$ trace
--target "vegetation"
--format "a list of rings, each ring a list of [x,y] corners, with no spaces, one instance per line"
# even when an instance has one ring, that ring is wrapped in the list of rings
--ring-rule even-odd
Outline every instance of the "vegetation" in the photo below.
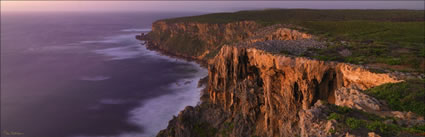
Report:
[[[240,21],[254,21],[264,26],[276,24],[290,24],[296,26],[295,28],[316,35],[322,40],[328,43],[328,48],[318,50],[314,50],[303,56],[307,56],[323,60],[327,60],[348,62],[358,64],[368,64],[374,67],[403,71],[425,72],[425,63],[423,59],[425,56],[424,10],[318,10],[296,9],[291,10],[281,9],[266,9],[268,10],[250,11],[243,11],[232,13],[220,13],[178,18],[168,19],[162,20],[168,23],[185,22],[193,22],[219,24]],[[178,53],[186,53],[190,55],[200,55],[205,49],[205,42],[200,41],[195,38],[185,38],[183,36],[170,41],[170,47],[174,47],[176,51],[184,50]],[[351,53],[347,55],[342,55],[338,52],[346,50]],[[207,55],[207,57],[212,57],[218,52],[214,51]],[[221,47],[223,43],[218,43],[217,47]]]
[[[423,99],[425,98],[425,87],[424,89],[425,82],[424,80],[416,79],[411,79],[404,82],[398,83],[391,83],[382,85],[365,91],[368,94],[378,99],[385,100],[386,102],[392,110],[403,111],[410,111],[416,113],[420,115],[425,116],[425,103]]]
[[[224,128],[220,131],[221,136],[226,137],[226,136],[230,136],[230,135],[232,132],[234,128],[234,123],[230,122],[225,122],[223,125]]]
[[[231,13],[218,13],[187,17],[169,19],[163,20],[170,23],[181,22],[191,22],[210,23],[214,23],[216,24],[233,22],[238,21],[255,21],[259,23],[264,25],[281,24],[299,24],[303,22],[310,21],[336,21],[359,20],[389,21],[422,21],[425,19],[423,17],[424,11],[404,10],[319,10],[297,9],[268,9],[264,10],[242,11]]]
[[[323,40],[328,41],[328,48],[317,51],[311,56],[319,59],[326,60],[343,61],[358,64],[373,64],[383,68],[404,71],[415,71],[424,72],[424,55],[425,41],[424,22],[398,22],[388,21],[384,22],[378,21],[316,21],[314,22],[308,22],[304,23],[310,33],[321,37]],[[351,55],[343,55],[339,52],[343,50],[351,51]]]
[[[336,130],[334,129],[329,129],[329,131],[328,132],[332,134],[336,133]]]
[[[327,118],[329,120],[337,120],[337,121],[342,119],[343,116],[340,114],[334,112],[330,114]]]
[[[368,131],[365,133],[372,131],[382,135],[388,136],[397,135],[404,133],[414,134],[421,133],[425,133],[425,125],[416,125],[412,127],[405,127],[398,125],[394,123],[394,118],[388,117],[381,117],[374,114],[364,112],[364,111],[331,105],[330,107],[332,112],[328,114],[327,120],[335,120],[343,124],[339,128],[335,129],[331,132],[332,134],[340,130],[360,131]]]
[[[351,129],[356,129],[364,126],[366,122],[365,120],[360,120],[350,117],[348,117],[345,122],[347,126],[348,125]]]
[[[197,133],[199,137],[208,137],[215,136],[217,133],[218,132],[216,128],[210,127],[209,124],[205,123],[196,123],[198,124],[194,124],[194,129],[195,133]]]

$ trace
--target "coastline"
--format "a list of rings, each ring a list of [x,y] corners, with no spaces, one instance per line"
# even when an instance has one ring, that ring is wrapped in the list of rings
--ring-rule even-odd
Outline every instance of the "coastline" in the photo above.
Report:
[[[146,136],[156,136],[159,131],[165,129],[167,126],[169,121],[187,106],[196,106],[200,100],[201,93],[198,92],[204,88],[199,86],[197,81],[204,78],[207,74],[206,69],[195,62],[169,56],[161,53],[155,50],[149,50],[146,45],[133,37],[139,33],[132,33],[125,36],[123,40],[132,42],[129,46],[119,47],[110,47],[103,49],[98,49],[95,53],[106,57],[105,61],[114,60],[122,60],[128,58],[143,58],[158,63],[164,63],[165,66],[169,66],[168,64],[175,64],[180,67],[167,74],[169,75],[180,75],[178,79],[172,79],[176,76],[171,76],[172,82],[166,85],[161,85],[160,88],[165,91],[170,91],[165,94],[137,101],[137,106],[127,111],[128,115],[125,119],[125,121],[142,129],[142,132],[136,131],[123,132],[116,135],[119,137]],[[110,42],[105,40],[99,40],[95,41],[89,41],[92,43],[105,43]],[[106,100],[102,102],[109,104],[115,104],[116,100]],[[84,137],[87,135],[83,134],[75,136],[79,137]],[[116,37],[122,38],[120,34]],[[107,37],[104,39],[111,39],[111,37]],[[165,68],[163,69],[175,69],[173,68]],[[135,51],[139,54],[134,55]],[[177,71],[181,69],[184,71]]]
[[[176,59],[180,59],[185,61],[194,63],[198,65],[199,65],[199,67],[204,69],[208,69],[208,64],[206,60],[201,60],[191,57],[180,55],[161,49],[154,45],[150,44],[149,40],[147,39],[142,39],[138,37],[140,35],[136,35],[136,39],[140,41],[143,41],[142,45],[144,45],[145,46],[147,50],[153,51],[158,53],[162,56],[164,56]],[[174,116],[167,122],[167,126],[159,131],[156,135],[157,137],[162,132],[168,129],[171,123],[178,117],[183,113],[188,113],[186,112],[188,108],[193,108],[198,107],[207,100],[205,96],[207,94],[208,86],[208,73],[206,76],[202,77],[197,81],[192,81],[197,84],[197,88],[195,89],[199,89],[199,102],[195,105],[194,106],[188,105],[184,107]]]
[[[180,59],[185,60],[183,61],[193,62],[196,64],[198,64],[201,68],[208,69],[208,61],[206,60],[200,60],[195,58],[182,55],[180,55],[164,50],[160,48],[156,48],[159,46],[151,45],[148,38],[142,36],[147,36],[145,35],[136,35],[136,39],[140,41],[144,41],[143,45],[146,46],[146,49],[149,50],[157,52],[161,55],[166,56],[171,58]],[[198,84],[198,88],[203,87],[200,91],[201,92],[200,103],[204,102],[202,101],[204,93],[205,95],[204,91],[207,89],[208,81],[208,74],[207,76],[200,78],[200,80],[196,83]],[[143,37],[140,37],[141,36]]]

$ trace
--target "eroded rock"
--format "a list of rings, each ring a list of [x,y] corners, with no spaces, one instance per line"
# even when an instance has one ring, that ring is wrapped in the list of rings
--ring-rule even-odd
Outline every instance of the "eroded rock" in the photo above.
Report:
[[[348,87],[342,87],[336,90],[335,91],[335,105],[358,109],[361,110],[368,112],[371,111],[379,111],[381,110],[381,106],[382,104],[376,99],[363,93],[358,89],[354,87],[346,88]]]

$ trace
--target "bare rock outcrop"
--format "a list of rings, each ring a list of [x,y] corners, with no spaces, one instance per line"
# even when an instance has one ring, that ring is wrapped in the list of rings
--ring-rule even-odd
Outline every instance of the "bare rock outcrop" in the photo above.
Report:
[[[245,43],[250,43],[261,42],[269,40],[281,40],[279,41],[292,40],[311,39],[313,36],[309,34],[301,32],[295,29],[291,29],[289,28],[294,26],[283,25],[281,24],[276,24],[278,25],[274,25],[266,27],[254,32],[254,35],[246,40]]]
[[[349,88],[345,87],[343,87],[336,90],[335,91],[335,105],[358,109],[361,110],[368,112],[371,111],[380,111],[382,106],[382,105],[378,100],[363,93],[358,89],[354,87]]]
[[[320,102],[322,101],[317,101],[312,108],[305,110],[301,110],[298,112],[299,118],[300,137],[324,137],[329,136],[332,134],[328,131],[335,130],[336,121],[334,120],[326,120],[326,113],[323,111],[327,108]]]
[[[368,137],[381,137],[381,136],[373,132],[369,132],[368,135]]]
[[[327,100],[328,102],[335,103],[335,98],[334,93],[336,89],[354,86],[363,89],[370,88],[385,83],[398,82],[400,81],[385,74],[376,74],[360,67],[342,63],[313,60],[307,58],[297,57],[296,58],[284,56],[276,55],[253,48],[242,48],[225,46],[217,56],[209,62],[209,84],[208,92],[212,103],[221,106],[225,110],[231,112],[240,113],[244,117],[253,117],[252,122],[262,126],[256,126],[255,131],[257,135],[270,136],[275,136],[296,135],[301,131],[297,127],[299,119],[298,112],[300,109],[307,110],[318,100]],[[237,97],[240,91],[235,86],[246,80],[251,81],[257,85],[261,90],[253,92],[258,101],[242,101],[245,99]],[[245,108],[258,111],[238,111]]]

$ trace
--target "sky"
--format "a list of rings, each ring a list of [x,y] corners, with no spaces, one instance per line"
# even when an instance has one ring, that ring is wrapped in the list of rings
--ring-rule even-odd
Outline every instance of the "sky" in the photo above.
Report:
[[[224,12],[255,9],[276,8],[297,8],[320,9],[419,9],[424,10],[424,1],[265,1],[267,2],[261,1],[1,1],[1,12],[42,12],[75,11],[79,11],[84,12],[88,11],[93,12],[118,11],[187,11],[210,12]]]

